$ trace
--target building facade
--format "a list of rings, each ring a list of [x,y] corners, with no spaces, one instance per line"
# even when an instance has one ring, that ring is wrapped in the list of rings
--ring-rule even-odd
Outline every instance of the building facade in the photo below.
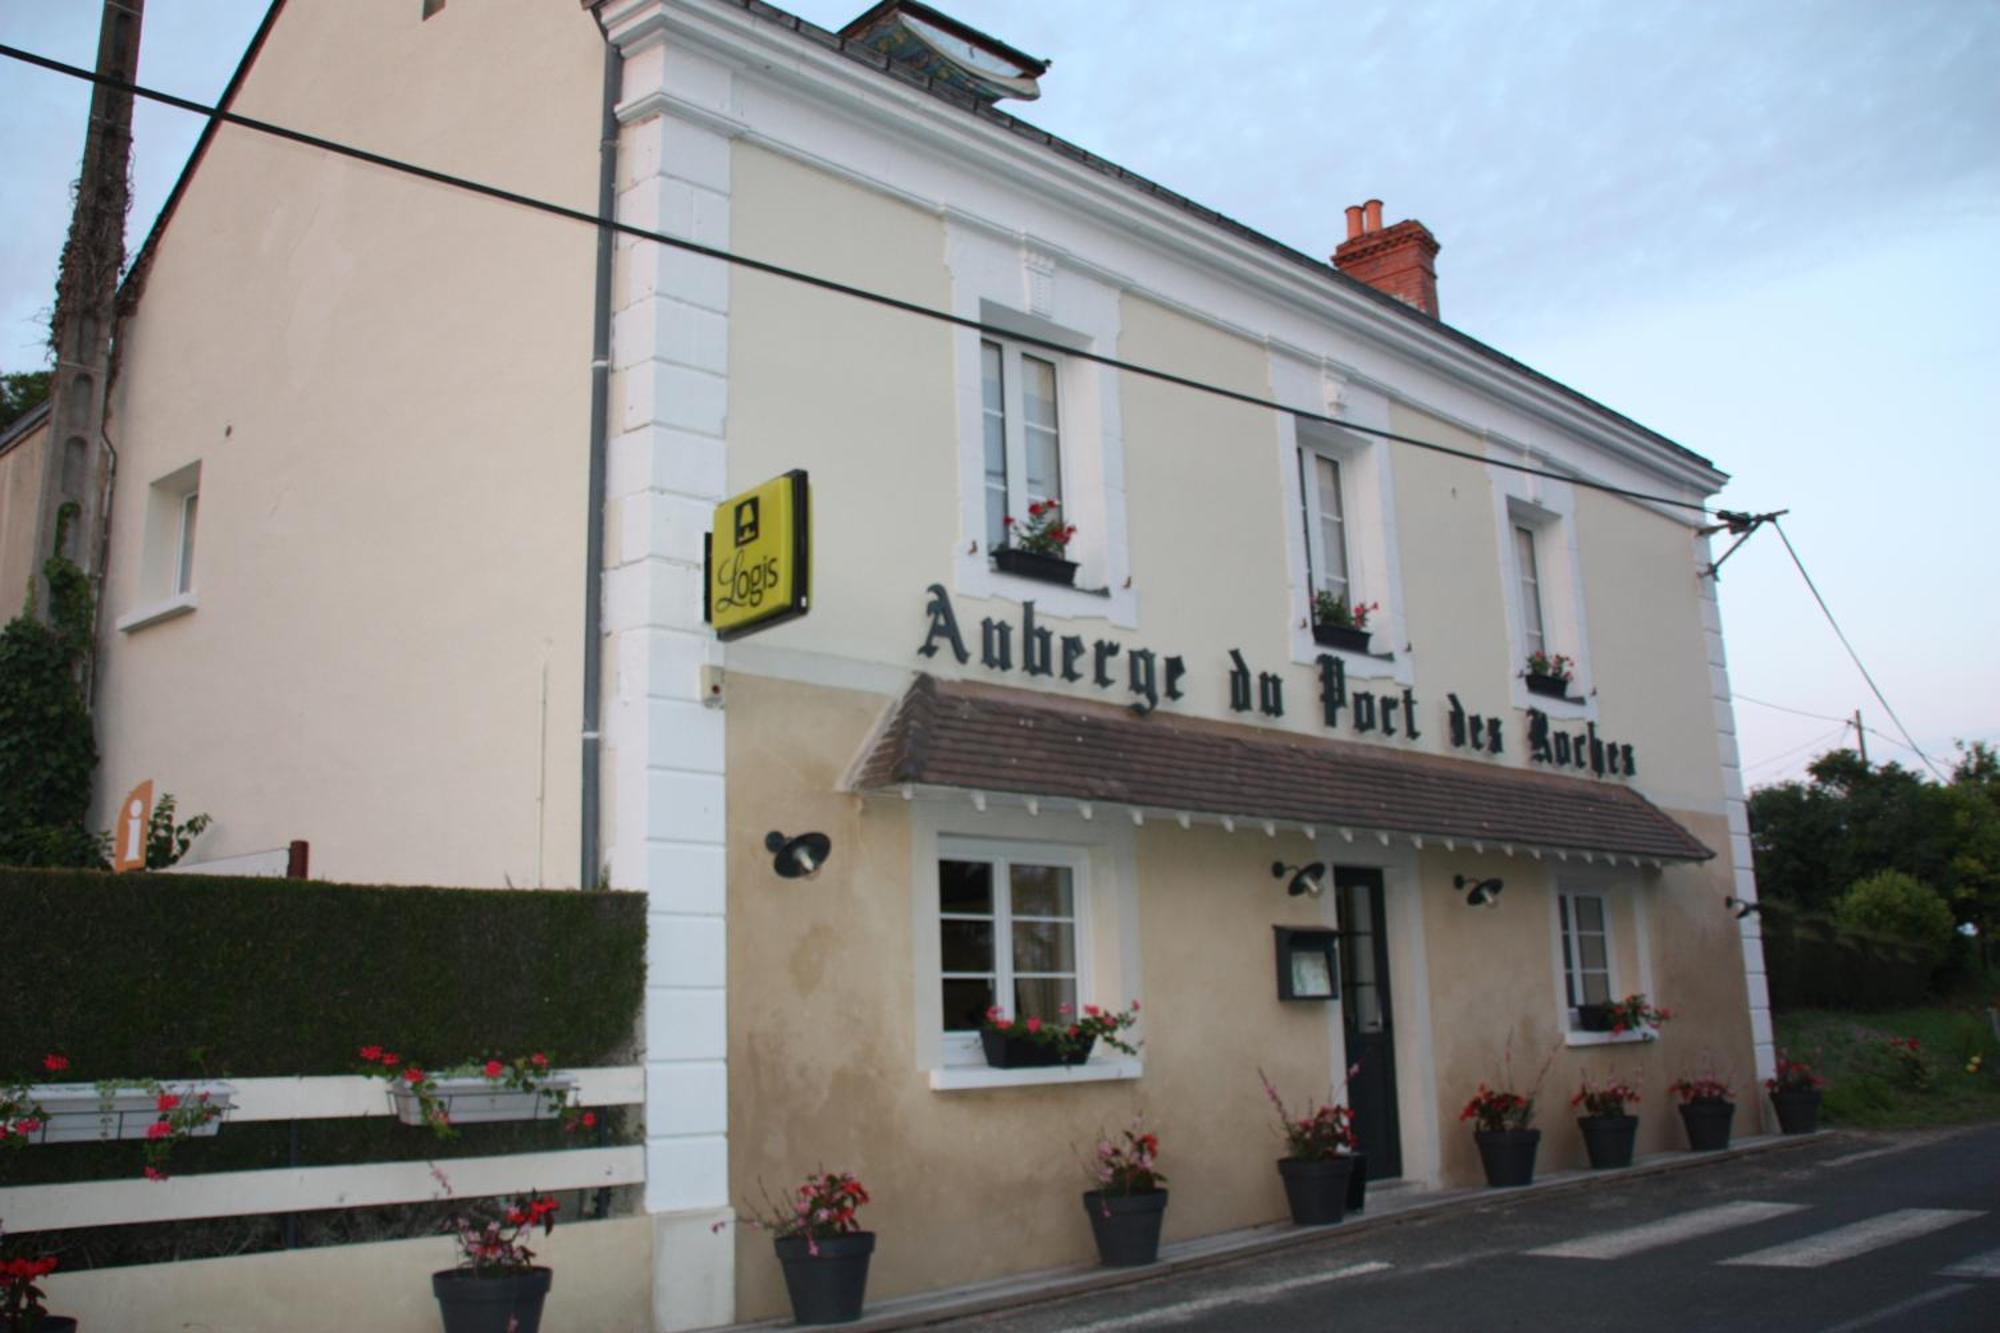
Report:
[[[784,1295],[766,1240],[726,1224],[739,1205],[825,1164],[868,1182],[877,1298],[1086,1260],[1076,1149],[1141,1112],[1164,1143],[1170,1240],[1274,1221],[1285,1211],[1262,1072],[1290,1096],[1352,1101],[1375,1178],[1465,1185],[1479,1170],[1458,1111],[1480,1082],[1541,1080],[1547,1166],[1582,1162],[1562,1104],[1584,1074],[1643,1076],[1642,1152],[1677,1147],[1665,1085],[1711,1067],[1746,1087],[1772,1060],[1756,927],[1723,904],[1755,896],[1702,505],[1726,480],[1709,462],[1440,324],[1429,233],[1351,209],[1343,248],[1363,282],[1015,121],[982,91],[1040,70],[918,5],[877,5],[842,39],[753,0],[368,4],[275,7],[230,95],[234,110],[595,214],[608,104],[616,219],[768,268],[620,234],[598,300],[594,229],[228,127],[211,132],[142,259],[112,409],[120,443],[97,699],[105,802],[145,775],[217,821],[197,853],[213,859],[309,837],[317,874],[336,880],[641,887],[651,896],[645,1124],[655,1326],[693,1327],[779,1313]],[[811,591],[806,615],[726,644],[706,624],[704,542],[719,501],[795,469],[810,478]],[[1024,1017],[1141,1001],[1140,1047],[1069,1069],[990,1069],[975,1029],[988,1006]],[[1073,529],[1070,579],[1020,572],[1000,552],[1049,500]],[[1580,1008],[1640,992],[1676,1014],[1655,1042],[1588,1031]],[[812,879],[779,878],[765,839],[814,831],[833,849]],[[1282,931],[1338,932],[1326,973],[1280,967]],[[899,15],[964,43],[957,60],[914,65]],[[1364,634],[1316,634],[1319,596],[1368,612]],[[1530,655],[1567,659],[1567,684],[1529,680]]]

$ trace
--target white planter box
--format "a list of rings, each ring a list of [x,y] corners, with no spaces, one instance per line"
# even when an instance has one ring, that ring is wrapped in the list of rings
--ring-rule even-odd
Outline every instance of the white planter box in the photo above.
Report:
[[[143,1088],[121,1087],[107,1094],[92,1084],[31,1085],[27,1098],[46,1113],[46,1122],[29,1141],[48,1144],[144,1138],[162,1114],[157,1108],[157,1093]],[[217,1080],[162,1085],[161,1091],[177,1094],[188,1104],[204,1093],[222,1114],[187,1132],[189,1137],[215,1137],[232,1107],[235,1090],[231,1084]]]
[[[564,1095],[575,1092],[575,1075],[559,1073],[546,1076],[545,1090],[519,1091],[475,1075],[436,1079],[436,1095],[452,1125],[556,1118],[560,1111],[552,1108],[548,1092]],[[391,1087],[390,1096],[397,1118],[404,1124],[419,1126],[427,1124],[419,1098],[404,1086]]]

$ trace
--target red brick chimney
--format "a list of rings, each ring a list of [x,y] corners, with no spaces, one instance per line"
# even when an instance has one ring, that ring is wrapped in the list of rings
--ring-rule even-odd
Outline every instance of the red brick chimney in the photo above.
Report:
[[[1439,310],[1434,260],[1441,246],[1426,227],[1416,220],[1405,220],[1384,229],[1381,222],[1382,201],[1369,199],[1365,204],[1347,207],[1348,237],[1332,255],[1332,262],[1343,273],[1391,295],[1436,319]]]

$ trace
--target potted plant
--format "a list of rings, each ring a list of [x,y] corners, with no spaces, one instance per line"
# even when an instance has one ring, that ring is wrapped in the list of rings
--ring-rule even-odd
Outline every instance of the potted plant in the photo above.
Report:
[[[214,1136],[233,1103],[234,1089],[229,1083],[210,1080],[164,1084],[155,1080],[106,1079],[95,1083],[51,1083],[30,1085],[20,1080],[0,1088],[0,1143],[14,1146],[130,1139],[144,1140],[145,1178],[162,1181],[174,1147],[190,1138]],[[53,1052],[43,1057],[43,1073],[60,1074],[69,1070],[69,1059]]]
[[[1288,1112],[1276,1088],[1260,1069],[1259,1074],[1267,1096],[1277,1113],[1291,1152],[1277,1162],[1293,1223],[1304,1227],[1341,1223],[1345,1215],[1351,1174],[1356,1164],[1352,1109],[1337,1102],[1315,1107],[1309,1099],[1303,1115],[1295,1116]]]
[[[1513,1187],[1531,1184],[1541,1131],[1531,1127],[1538,1089],[1554,1056],[1553,1048],[1533,1084],[1524,1095],[1507,1087],[1495,1090],[1482,1081],[1476,1093],[1461,1112],[1461,1121],[1474,1121],[1474,1135],[1488,1184],[1492,1187]],[[1511,1083],[1511,1048],[1505,1058],[1502,1085]]]
[[[1692,1151],[1719,1151],[1729,1146],[1734,1110],[1733,1091],[1725,1079],[1714,1076],[1684,1077],[1670,1086],[1679,1099],[1679,1112],[1684,1124]]]
[[[566,1132],[595,1126],[596,1115],[574,1103],[577,1082],[573,1074],[551,1071],[549,1058],[542,1052],[508,1059],[493,1057],[469,1061],[441,1070],[429,1069],[377,1044],[360,1047],[361,1073],[388,1082],[391,1105],[400,1122],[410,1125],[429,1125],[439,1138],[454,1138],[458,1124],[560,1118]]]
[[[43,1255],[34,1257],[17,1256],[0,1258],[0,1333],[76,1333],[78,1322],[73,1317],[49,1315],[43,1302],[45,1294],[36,1282],[57,1268],[58,1262],[54,1256]]]
[[[1129,1055],[1138,1053],[1136,1046],[1118,1035],[1138,1022],[1139,1003],[1136,999],[1126,1011],[1107,1011],[1096,1005],[1085,1005],[1080,1016],[1066,1003],[1059,1006],[1056,1021],[1049,1022],[1035,1016],[1017,1022],[997,1006],[989,1007],[981,1022],[981,1048],[991,1068],[1015,1068],[1070,1066],[1085,1063],[1098,1042]]]
[[[861,1317],[875,1234],[861,1229],[856,1215],[860,1206],[871,1202],[868,1192],[854,1174],[823,1171],[807,1177],[795,1190],[791,1204],[778,1203],[766,1193],[762,1210],[746,1209],[748,1224],[773,1235],[776,1254],[781,1264],[797,1324],[851,1323]]]
[[[1638,1119],[1626,1110],[1640,1099],[1637,1088],[1615,1077],[1600,1083],[1593,1080],[1586,1074],[1577,1093],[1571,1099],[1571,1106],[1582,1111],[1577,1122],[1584,1138],[1588,1158],[1592,1169],[1629,1167],[1632,1163]]]
[[[1170,1195],[1163,1187],[1167,1179],[1157,1171],[1158,1137],[1144,1129],[1140,1117],[1116,1139],[1101,1135],[1088,1168],[1098,1187],[1083,1194],[1083,1204],[1090,1221],[1102,1263],[1108,1266],[1139,1266],[1156,1262],[1163,1215]]]
[[[1573,677],[1574,660],[1563,654],[1550,655],[1538,650],[1529,654],[1526,660],[1523,676],[1529,692],[1547,697],[1562,699],[1567,698],[1567,691]]]
[[[995,566],[1003,572],[1064,585],[1073,585],[1078,564],[1066,558],[1066,550],[1077,529],[1062,520],[1060,501],[1051,499],[1030,503],[1028,510],[1028,522],[1018,525],[1010,514],[1004,520],[1009,543],[993,552]]]
[[[1788,1135],[1807,1134],[1816,1132],[1822,1092],[1826,1080],[1807,1063],[1790,1059],[1782,1049],[1777,1052],[1775,1073],[1765,1084],[1779,1122],[1781,1133]]]
[[[1369,650],[1370,634],[1367,624],[1370,615],[1379,608],[1379,603],[1350,603],[1345,595],[1337,595],[1322,589],[1314,595],[1312,625],[1315,642],[1323,646],[1328,646],[1364,653]]]
[[[537,1333],[552,1278],[551,1269],[536,1265],[525,1240],[538,1226],[544,1235],[552,1230],[559,1205],[554,1198],[529,1193],[510,1200],[481,1200],[445,1224],[458,1244],[460,1259],[457,1267],[432,1274],[433,1293],[439,1305],[445,1333]]]

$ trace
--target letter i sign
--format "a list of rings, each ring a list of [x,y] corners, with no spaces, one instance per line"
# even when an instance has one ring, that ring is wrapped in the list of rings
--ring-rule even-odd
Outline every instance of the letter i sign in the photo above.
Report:
[[[153,781],[149,779],[136,785],[121,803],[115,836],[113,869],[120,872],[144,869],[146,865],[146,844],[153,802]]]

